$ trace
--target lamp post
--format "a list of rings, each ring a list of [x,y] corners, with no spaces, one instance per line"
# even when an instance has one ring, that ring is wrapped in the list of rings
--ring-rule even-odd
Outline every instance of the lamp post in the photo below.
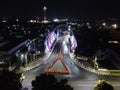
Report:
[[[100,79],[99,75],[99,71],[98,73],[99,66],[97,60],[97,56],[95,56],[94,66],[95,70],[95,71],[97,74]]]

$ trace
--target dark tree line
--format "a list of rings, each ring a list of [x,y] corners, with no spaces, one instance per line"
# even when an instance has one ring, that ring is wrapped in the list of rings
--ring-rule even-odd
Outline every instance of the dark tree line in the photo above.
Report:
[[[114,90],[113,86],[110,84],[110,82],[103,80],[99,80],[94,88],[94,90]]]
[[[67,79],[63,79],[59,81],[58,81],[54,75],[48,74],[41,74],[41,75],[36,77],[36,79],[32,81],[32,88],[33,86],[32,90],[73,90],[73,88],[69,85],[67,84],[68,80]]]
[[[20,77],[21,75],[14,73],[16,72],[11,72],[7,70],[4,70],[0,72],[0,90],[21,90],[22,86],[21,82],[20,81]]]
[[[57,79],[54,75],[50,74],[42,74],[38,76],[36,76],[35,80],[34,80],[30,83],[32,83],[32,90],[73,90],[73,86],[72,88],[68,83],[68,80],[66,79],[61,79],[59,82]],[[7,71],[9,70],[4,70],[0,72],[0,90],[22,90],[22,85],[20,80],[21,74],[16,74],[15,72]],[[114,90],[113,86],[108,82],[104,80],[99,80],[94,88],[94,90]]]

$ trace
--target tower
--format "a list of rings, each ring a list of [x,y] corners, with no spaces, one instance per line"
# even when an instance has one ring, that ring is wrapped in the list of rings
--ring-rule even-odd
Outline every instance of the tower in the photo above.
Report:
[[[46,22],[47,20],[46,11],[47,13],[47,7],[45,5],[43,8],[43,13],[44,17],[43,15],[43,21]]]

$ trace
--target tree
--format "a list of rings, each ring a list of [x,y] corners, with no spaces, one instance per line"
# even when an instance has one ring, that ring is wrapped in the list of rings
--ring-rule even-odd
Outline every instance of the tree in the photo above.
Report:
[[[16,73],[6,70],[4,70],[0,72],[0,90],[21,90],[22,86],[20,82],[20,78],[19,80],[20,76],[21,75],[17,75]]]
[[[32,81],[32,88],[33,86],[32,90],[58,90],[56,89],[61,90],[73,90],[73,88],[69,85],[67,84],[68,80],[67,79],[63,79],[59,81],[61,82],[58,82],[54,75],[48,74],[41,74],[41,75],[36,77],[36,79]]]
[[[94,88],[94,90],[114,90],[112,85],[110,84],[111,83],[104,80],[99,80]]]

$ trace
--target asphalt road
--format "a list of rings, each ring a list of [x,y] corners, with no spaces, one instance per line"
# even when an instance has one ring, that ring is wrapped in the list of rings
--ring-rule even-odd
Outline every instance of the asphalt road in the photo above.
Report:
[[[59,79],[63,79],[67,78],[68,80],[73,81],[80,79],[81,80],[92,80],[97,81],[99,79],[98,75],[94,74],[95,73],[88,72],[77,66],[76,64],[71,58],[69,54],[70,53],[64,54],[61,53],[61,56],[60,56],[69,70],[70,73],[68,74],[64,74],[52,73],[50,74],[54,74],[57,78],[59,81]],[[56,43],[56,44],[53,50],[52,51],[52,52],[49,58],[46,60],[45,61],[43,65],[39,67],[26,72],[25,74],[26,78],[23,82],[23,87],[30,87],[31,83],[31,81],[35,79],[35,76],[37,76],[41,74],[42,73],[44,73],[45,69],[51,65],[58,56],[60,53],[61,47],[62,49],[60,42]]]

